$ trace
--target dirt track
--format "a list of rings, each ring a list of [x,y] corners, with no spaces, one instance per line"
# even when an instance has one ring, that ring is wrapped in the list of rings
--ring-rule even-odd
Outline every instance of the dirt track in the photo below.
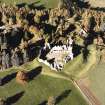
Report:
[[[75,82],[76,85],[80,90],[85,97],[89,104],[92,105],[101,105],[100,101],[97,99],[97,98],[92,92],[84,83],[81,78],[80,80],[76,81]]]

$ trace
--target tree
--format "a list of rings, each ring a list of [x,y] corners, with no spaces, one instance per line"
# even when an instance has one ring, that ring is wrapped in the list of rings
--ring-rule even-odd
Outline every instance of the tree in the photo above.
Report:
[[[36,15],[34,17],[34,22],[38,24],[41,22],[41,18],[43,15],[43,11],[41,11],[37,10],[36,13]]]
[[[23,84],[27,82],[28,81],[28,77],[27,72],[23,71],[19,71],[16,76],[16,80],[18,83],[22,83]]]
[[[13,19],[11,18],[9,18],[9,25],[13,25],[14,23],[13,24]]]
[[[62,9],[64,6],[64,0],[59,0],[58,7],[60,9]]]
[[[6,105],[6,99],[0,98],[0,105]]]
[[[75,14],[77,6],[76,0],[59,0],[58,8],[61,9],[62,8],[66,8],[68,11],[69,16],[71,16]]]
[[[7,24],[8,20],[7,16],[3,13],[2,18],[2,22],[5,24]]]
[[[41,16],[34,16],[34,22],[38,24],[39,24],[41,20],[40,17]]]
[[[54,96],[50,96],[48,100],[48,101],[47,105],[55,105],[56,102],[54,101],[56,101]]]

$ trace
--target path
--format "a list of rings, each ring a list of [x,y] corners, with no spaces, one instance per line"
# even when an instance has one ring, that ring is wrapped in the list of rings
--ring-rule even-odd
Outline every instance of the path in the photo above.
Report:
[[[85,85],[82,79],[79,80],[74,82],[74,83],[76,86],[77,87],[78,87],[81,92],[89,104],[90,105],[101,105],[101,103],[100,102],[90,89]]]

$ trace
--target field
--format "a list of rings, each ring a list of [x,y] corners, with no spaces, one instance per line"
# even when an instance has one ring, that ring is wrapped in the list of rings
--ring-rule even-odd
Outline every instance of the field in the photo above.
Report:
[[[105,87],[104,89],[105,85],[105,81],[104,83],[105,79],[105,64],[103,63],[99,63],[94,69],[90,70],[88,74],[88,78],[90,82],[90,87],[93,92],[98,98],[101,102],[103,104],[101,105],[105,105]]]
[[[14,105],[26,105],[24,104],[31,105],[45,105],[40,103],[46,102],[49,96],[53,96],[51,95],[58,97],[59,101],[57,101],[57,105],[65,105],[66,102],[66,105],[87,105],[87,104],[80,92],[74,86],[70,80],[70,77],[73,76],[75,77],[76,76],[82,71],[85,66],[83,63],[82,55],[80,55],[77,57],[72,61],[67,64],[62,72],[57,72],[50,70],[50,68],[38,62],[36,58],[34,61],[17,68],[12,68],[11,70],[3,72],[0,73],[0,77],[5,79],[4,86],[2,87],[0,87],[0,97],[6,97],[13,100],[14,98],[15,97],[19,95],[20,97],[16,101]],[[33,74],[32,78],[30,82],[24,86],[21,85],[17,83],[16,82],[14,75],[18,70],[25,70],[30,73]],[[9,102],[13,103],[10,101],[9,101]],[[60,96],[60,100],[59,98]],[[78,68],[79,67],[81,68]]]
[[[41,68],[39,66],[39,62],[38,64],[37,60],[35,60],[29,64],[27,64],[22,67],[17,69],[18,68],[13,68],[10,70],[5,72],[1,72],[0,75],[1,78],[4,78],[4,86],[2,87],[0,87],[0,97],[5,97],[9,100],[9,104],[18,105],[44,105],[46,104],[42,104],[46,102],[49,96],[56,96],[57,98],[58,99],[56,101],[57,105],[87,105],[85,101],[79,92],[67,78],[62,75],[58,74],[55,72],[51,72],[51,70],[48,74],[48,67],[42,65],[42,71],[41,70]],[[17,71],[21,69],[24,69],[28,71],[32,76],[31,81],[25,85],[21,85],[17,83],[15,78],[14,76]],[[30,70],[33,68],[37,68],[36,69]],[[36,67],[39,67],[39,69]],[[59,78],[56,78],[57,77]]]
[[[1,3],[16,4],[19,4],[24,3],[31,4],[32,3],[37,6],[44,6],[49,8],[56,7],[57,6],[57,2],[60,0],[56,0],[56,3],[55,0],[23,0],[25,1],[21,0],[1,0]]]
[[[87,62],[83,62],[83,56],[81,53],[79,56],[75,57],[73,61],[71,61],[67,64],[65,66],[63,72],[71,77],[71,76],[78,79],[79,78],[90,70],[90,69],[96,62],[96,53],[95,48],[92,44],[92,46],[89,46],[90,53],[89,51],[89,53]]]
[[[4,72],[0,72],[0,78],[3,78],[3,86],[0,87],[0,97],[4,97],[7,98],[8,105],[47,105],[45,104],[47,101],[49,96],[55,96],[56,98],[56,105],[87,105],[86,101],[78,90],[73,84],[70,79],[71,79],[71,77],[75,78],[79,78],[83,73],[87,72],[94,63],[95,61],[94,56],[95,58],[95,54],[94,51],[91,51],[91,55],[90,53],[88,57],[88,62],[84,63],[83,62],[83,55],[81,54],[75,58],[66,65],[65,66],[63,71],[61,72],[57,72],[50,70],[50,68],[38,62],[36,58],[34,61],[17,68],[15,67],[8,70]],[[23,0],[1,0],[1,3],[16,4],[26,3],[29,4],[33,3],[33,5],[43,7],[47,7],[49,8],[56,7],[59,0],[50,0],[24,0],[24,3]],[[23,85],[17,83],[16,80],[16,73],[21,70],[26,70],[31,77],[29,82],[27,84]],[[91,60],[92,58],[90,57],[93,57],[93,60]]]

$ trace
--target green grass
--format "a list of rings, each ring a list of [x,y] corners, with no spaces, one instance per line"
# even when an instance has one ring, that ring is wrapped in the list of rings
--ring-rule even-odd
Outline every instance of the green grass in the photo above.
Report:
[[[88,77],[90,81],[90,87],[91,89],[98,98],[102,103],[102,105],[105,105],[105,87],[104,89],[105,85],[105,63],[100,63],[98,64],[97,64],[95,68],[89,71],[88,76]]]
[[[75,59],[66,64],[64,68],[64,72],[69,75],[73,75],[76,76],[80,71],[81,73],[82,68],[80,68],[84,65],[83,64],[82,54],[81,54],[75,58],[73,58]],[[78,69],[78,67],[79,67],[79,68]]]
[[[48,99],[48,97],[53,95],[54,96],[59,96],[64,92],[68,90],[72,90],[70,91],[72,92],[68,93],[68,96],[61,100],[57,105],[86,105],[85,101],[82,99],[80,94],[73,86],[70,82],[62,79],[52,78],[52,77],[40,75],[41,76],[36,77],[34,80],[27,84],[28,85],[22,86],[20,85],[15,82],[15,79],[11,81],[11,82],[6,85],[2,87],[0,87],[0,97],[10,97],[18,93],[23,91],[25,92],[23,96],[14,104],[17,105],[37,105],[42,102]]]
[[[51,71],[49,67],[45,66],[44,64],[40,64],[37,60],[35,60],[32,62],[21,67],[17,68],[15,68],[15,67],[8,71],[0,73],[0,77],[4,77],[9,74],[13,73],[20,70],[20,69],[24,69],[28,71],[29,71],[34,68],[41,65],[42,67],[42,73],[34,78],[34,80],[33,80],[27,84],[28,85],[23,86],[17,83],[15,79],[11,80],[10,82],[6,84],[2,87],[0,87],[0,97],[10,97],[22,91],[24,91],[24,92],[23,96],[13,105],[37,105],[42,102],[47,100],[49,96],[58,96],[63,95],[61,94],[67,90],[71,90],[71,91],[66,98],[65,96],[57,105],[87,105],[86,101],[83,98],[80,93],[73,85],[69,79],[71,75],[77,76],[83,69],[85,65],[84,63],[83,65],[82,55],[80,55],[72,61],[68,63],[65,67],[63,72],[59,73],[55,72],[56,71]],[[59,0],[22,0],[1,0],[1,3],[12,4],[28,3],[28,4],[36,2],[35,4],[36,6],[40,5],[44,5],[46,7],[50,8],[57,7],[58,2]]]
[[[15,79],[14,79],[7,84],[2,87],[0,87],[0,97],[10,97],[19,92],[24,91],[25,91],[24,95],[14,104],[17,105],[26,105],[24,104],[31,105],[37,105],[42,102],[48,99],[48,97],[53,95],[54,96],[60,96],[63,92],[67,90],[71,90],[71,91],[68,96],[63,99],[56,105],[87,105],[87,104],[80,92],[75,88],[70,80],[71,75],[77,76],[83,69],[86,65],[87,64],[83,64],[82,59],[82,55],[80,55],[77,57],[72,61],[67,64],[62,72],[57,72],[50,70],[50,68],[46,66],[45,65],[38,62],[36,58],[34,61],[24,65],[18,68],[15,67],[8,71],[2,72],[0,73],[0,77],[4,77],[9,74],[13,73],[20,70],[25,70],[29,71],[39,66],[42,66],[42,71],[40,75],[35,77],[35,79],[33,80],[25,86],[22,86],[17,83],[16,83]]]
[[[53,71],[49,72],[47,71],[48,67],[44,65],[42,65],[43,69],[41,70],[43,71],[42,74],[39,75],[34,78],[34,80],[33,80],[24,86],[21,85],[17,83],[16,82],[15,78],[8,83],[6,84],[2,87],[0,87],[0,97],[9,97],[13,96],[18,93],[24,91],[24,92],[23,96],[13,105],[37,105],[42,102],[48,99],[48,97],[53,95],[54,96],[58,97],[59,96],[63,93],[68,90],[71,90],[70,93],[69,93],[61,100],[60,101],[57,105],[87,105],[84,99],[81,95],[79,91],[75,88],[71,82],[65,79],[64,79],[60,77],[64,77],[61,74],[61,76],[57,73]],[[38,60],[34,60],[34,62],[30,62],[31,66],[29,64],[25,65],[21,68],[17,69],[16,68],[12,69],[9,71],[2,72],[0,73],[0,77],[4,77],[8,75],[10,75],[15,72],[23,68],[23,67],[27,70],[31,70],[31,69],[36,67],[40,65],[41,64],[36,61]],[[54,78],[54,74],[56,74],[58,78]],[[53,75],[49,76],[45,75],[48,73],[49,75],[51,74]]]
[[[81,77],[83,75],[87,73],[90,69],[96,62],[96,52],[94,46],[89,46],[89,51],[90,49],[87,62],[83,62],[83,55],[81,54],[75,58],[71,61],[67,63],[64,67],[63,73],[67,74],[70,78],[71,76],[75,79],[77,79]]]
[[[53,8],[51,7],[56,7],[58,3],[59,0],[54,1],[56,0],[1,0],[1,3],[14,4],[26,3],[31,4],[31,3],[35,3],[35,5],[44,5],[46,7]]]
[[[105,85],[105,62],[101,61],[100,60],[100,53],[102,53],[98,51],[96,54],[96,62],[94,66],[86,73],[85,77],[88,79],[89,83],[90,84],[88,84],[91,90],[99,100],[100,102],[101,100],[102,105],[105,105],[105,87],[104,89]],[[91,60],[93,60],[92,58]]]

